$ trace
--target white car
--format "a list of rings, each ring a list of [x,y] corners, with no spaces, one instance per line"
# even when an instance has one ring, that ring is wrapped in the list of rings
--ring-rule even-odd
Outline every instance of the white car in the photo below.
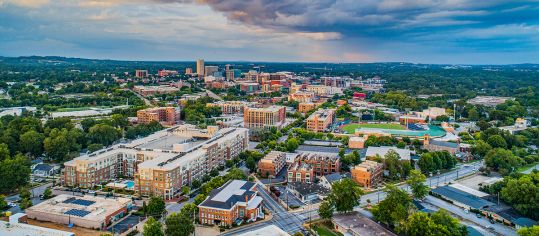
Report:
[[[7,203],[9,207],[16,207],[17,205],[17,204],[13,202],[9,202]]]

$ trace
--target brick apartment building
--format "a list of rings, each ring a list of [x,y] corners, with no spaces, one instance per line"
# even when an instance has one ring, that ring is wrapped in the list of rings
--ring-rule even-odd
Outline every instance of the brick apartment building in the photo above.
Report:
[[[223,185],[222,187],[212,190],[209,196],[198,206],[199,210],[199,219],[202,224],[225,226],[229,226],[239,219],[244,220],[248,222],[252,222],[264,217],[262,206],[263,199],[257,195],[256,183],[240,180],[231,180]]]
[[[288,97],[288,101],[307,102],[311,102],[315,100],[315,95],[313,92],[297,91],[299,92],[289,94]]]
[[[265,108],[244,108],[244,127],[249,128],[257,128],[276,127],[280,127],[284,125],[286,116],[286,108],[283,106],[272,106]]]
[[[304,163],[295,163],[290,166],[290,167],[287,172],[287,181],[291,183],[294,182],[310,183],[314,183],[315,174],[312,165]]]
[[[382,177],[384,169],[384,164],[373,161],[367,160],[356,166],[351,169],[351,176],[353,180],[361,186],[369,188],[377,186],[382,181]]]
[[[307,125],[307,130],[317,132],[321,132],[325,131],[330,128],[330,127],[333,123],[334,122],[336,113],[335,114],[335,109],[320,109],[313,113],[308,117],[306,121]]]
[[[251,102],[239,101],[220,101],[218,102],[213,103],[209,103],[205,106],[212,107],[220,107],[223,114],[241,114],[244,112],[244,108],[249,107],[253,107],[256,103]]]
[[[272,151],[269,153],[262,159],[258,162],[258,172],[264,177],[269,177],[273,178],[285,167],[286,163],[286,153],[277,151]]]
[[[135,183],[134,188],[136,196],[162,196],[166,199],[170,199],[180,194],[182,186],[190,186],[193,180],[199,180],[206,174],[224,164],[228,160],[238,156],[243,151],[247,149],[249,134],[247,129],[241,128],[227,128],[219,129],[214,126],[209,126],[207,130],[201,130],[189,124],[157,132],[147,137],[135,140],[127,144],[121,144],[78,157],[65,163],[62,181],[63,186],[89,188],[114,180],[120,176],[133,178]]]
[[[295,162],[303,164],[307,164],[311,165],[316,176],[319,177],[330,174],[340,172],[341,168],[340,158],[336,154],[330,153],[316,153],[303,153],[296,157]]]
[[[302,113],[306,113],[316,108],[319,104],[320,103],[306,102],[301,102],[303,103],[299,103],[298,108],[298,112]]]
[[[143,124],[147,124],[156,121],[166,126],[176,125],[180,120],[180,108],[176,107],[160,107],[158,108],[149,108],[137,111],[137,115],[138,123]]]

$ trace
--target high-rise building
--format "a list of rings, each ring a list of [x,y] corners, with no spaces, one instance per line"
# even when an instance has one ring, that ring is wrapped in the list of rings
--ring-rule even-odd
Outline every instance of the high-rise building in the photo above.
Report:
[[[204,76],[213,76],[215,72],[218,72],[218,66],[205,66],[204,69]]]
[[[136,70],[135,73],[135,77],[139,78],[143,78],[148,77],[148,70]]]
[[[284,125],[286,116],[286,108],[283,106],[271,106],[266,108],[244,108],[244,126],[247,128],[255,128],[276,127],[280,127]]]
[[[200,77],[205,75],[205,70],[204,72],[205,67],[204,64],[204,60],[202,59],[198,59],[197,62],[197,69],[196,67],[197,71],[196,72],[198,75]]]
[[[185,70],[185,74],[187,75],[191,75],[193,72],[192,68],[188,67],[190,68],[186,68]]]
[[[228,81],[234,80],[235,76],[235,71],[232,65],[227,64],[225,67],[225,74],[226,74],[225,76]]]

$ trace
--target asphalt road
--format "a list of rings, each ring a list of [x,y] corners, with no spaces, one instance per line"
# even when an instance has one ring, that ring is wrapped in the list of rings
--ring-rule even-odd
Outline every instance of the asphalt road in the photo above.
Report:
[[[34,205],[38,204],[44,201],[39,198],[39,196],[43,194],[47,187],[53,186],[52,185],[52,183],[49,183],[42,185],[34,188],[29,191],[33,194],[32,200],[31,198],[33,205]],[[19,200],[20,198],[19,193],[15,195],[8,196],[4,199],[9,202],[14,202]],[[18,213],[22,212],[18,205],[14,207],[11,207],[11,208],[7,210],[13,213],[12,214]]]
[[[478,172],[479,166],[480,168],[483,164],[482,160],[481,162],[477,162],[469,164],[459,164],[456,169],[439,175],[430,177],[426,180],[425,184],[431,187],[443,185],[450,182],[454,181],[459,178],[464,176]],[[376,204],[386,198],[386,193],[380,190],[366,194],[361,197],[361,201],[360,206],[364,206],[368,204],[366,199],[370,199],[372,204]],[[399,186],[399,188],[409,192],[408,184],[404,184]]]
[[[263,185],[259,184],[256,186],[260,196],[264,199],[264,203],[267,209],[269,209],[273,215],[272,219],[268,221],[254,224],[241,228],[235,230],[231,230],[221,235],[235,235],[247,232],[267,226],[273,224],[277,226],[292,235],[297,232],[302,232],[305,234],[306,230],[302,226],[306,219],[301,216],[297,213],[291,213],[286,211],[283,206],[282,206],[272,198],[271,198],[269,194],[265,189]]]

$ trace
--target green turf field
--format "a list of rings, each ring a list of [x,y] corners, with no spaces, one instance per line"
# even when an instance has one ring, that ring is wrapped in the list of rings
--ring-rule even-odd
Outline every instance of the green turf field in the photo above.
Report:
[[[384,129],[401,130],[405,130],[404,126],[403,126],[399,124],[350,124],[342,127],[342,129],[346,132],[350,134],[353,134],[357,128],[371,128]]]

